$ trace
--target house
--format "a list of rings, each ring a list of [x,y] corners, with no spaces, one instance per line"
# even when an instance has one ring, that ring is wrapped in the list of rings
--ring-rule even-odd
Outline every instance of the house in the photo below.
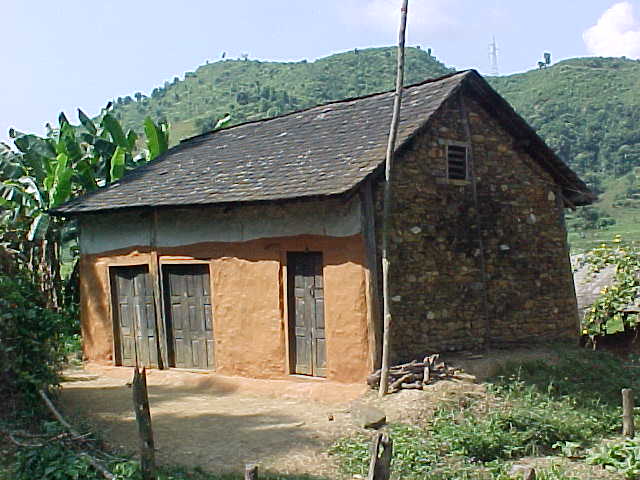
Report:
[[[256,121],[187,139],[154,161],[135,170],[116,183],[62,205],[54,213],[79,219],[82,335],[87,360],[107,364],[209,369],[225,374],[278,379],[294,373],[344,382],[361,382],[379,362],[381,343],[381,288],[380,259],[383,170],[394,93],[388,92],[328,104],[266,120]],[[466,350],[577,335],[577,311],[564,224],[564,208],[591,203],[595,196],[476,71],[466,71],[405,87],[393,176],[394,203],[390,247],[391,334],[392,360],[402,361],[436,351]]]

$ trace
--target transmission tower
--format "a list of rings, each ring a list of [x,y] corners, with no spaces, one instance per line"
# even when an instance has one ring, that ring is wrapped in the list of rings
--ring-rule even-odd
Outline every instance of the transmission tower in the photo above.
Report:
[[[495,35],[492,39],[492,43],[489,44],[489,49],[490,71],[491,75],[495,76],[499,75],[498,62],[498,51],[495,39]]]

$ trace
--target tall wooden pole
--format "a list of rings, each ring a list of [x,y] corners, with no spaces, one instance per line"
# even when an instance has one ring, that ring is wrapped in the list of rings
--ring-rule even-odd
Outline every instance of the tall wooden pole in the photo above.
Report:
[[[398,128],[403,86],[404,74],[405,36],[407,18],[408,0],[402,0],[401,15],[397,56],[397,64],[396,87],[394,98],[394,104],[386,155],[385,172],[385,180],[383,206],[382,251],[383,293],[383,337],[381,375],[379,393],[380,397],[386,395],[388,388],[389,353],[390,347],[389,343],[391,319],[389,292],[389,268],[388,249],[391,214],[392,189],[391,182],[392,165]]]

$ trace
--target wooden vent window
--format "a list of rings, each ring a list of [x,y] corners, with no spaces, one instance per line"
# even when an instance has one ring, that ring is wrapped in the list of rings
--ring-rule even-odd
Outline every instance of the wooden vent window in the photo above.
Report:
[[[465,146],[451,145],[447,145],[447,151],[448,179],[455,180],[467,180],[467,149]]]

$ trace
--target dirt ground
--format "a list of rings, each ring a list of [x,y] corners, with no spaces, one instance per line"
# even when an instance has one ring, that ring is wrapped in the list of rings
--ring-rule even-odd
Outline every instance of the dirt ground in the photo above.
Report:
[[[336,439],[363,429],[353,423],[351,412],[361,404],[373,404],[383,408],[390,422],[405,421],[415,423],[425,419],[439,401],[461,401],[463,397],[483,394],[482,386],[466,382],[446,381],[436,383],[427,391],[404,391],[379,401],[375,393],[360,385],[343,385],[313,380],[270,381],[245,379],[182,371],[163,371],[151,370],[148,377],[150,404],[158,458],[160,462],[196,466],[212,472],[240,472],[246,463],[258,462],[263,471],[271,471],[283,474],[304,474],[341,478],[335,460],[326,454],[327,449]],[[132,404],[132,390],[127,384],[131,381],[132,368],[91,368],[66,371],[60,402],[67,417],[93,425],[101,437],[114,448],[129,452],[137,450],[137,434]]]
[[[259,380],[175,370],[164,371],[152,370],[148,373],[149,395],[158,458],[160,462],[202,467],[211,472],[240,472],[246,463],[258,462],[262,470],[288,474],[306,474],[341,479],[335,460],[326,454],[327,449],[337,438],[364,430],[354,424],[351,414],[361,404],[376,405],[385,411],[388,421],[420,424],[429,419],[436,406],[442,402],[460,403],[485,396],[484,386],[468,381],[441,381],[429,386],[425,391],[403,391],[380,400],[363,385],[344,385],[313,379],[291,377],[287,380]],[[137,448],[137,434],[130,386],[132,368],[90,366],[66,371],[60,403],[68,417],[89,422],[112,447],[134,453]],[[449,361],[482,379],[494,372],[497,365],[516,358],[549,358],[550,353],[538,350],[534,352],[494,352],[490,355],[457,355]]]

